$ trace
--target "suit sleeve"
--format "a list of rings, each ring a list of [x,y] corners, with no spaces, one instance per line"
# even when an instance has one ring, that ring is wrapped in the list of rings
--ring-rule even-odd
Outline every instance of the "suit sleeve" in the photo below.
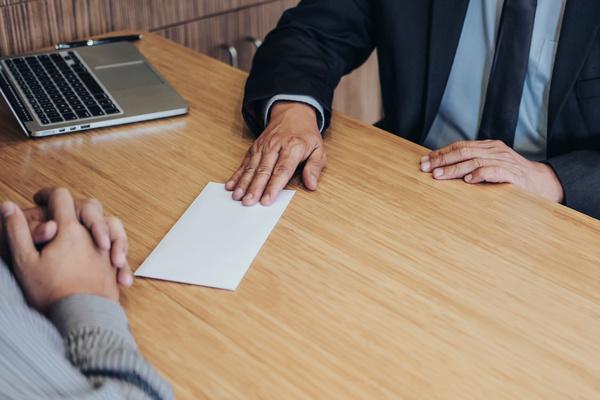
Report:
[[[264,127],[262,109],[266,101],[280,94],[287,94],[313,97],[325,110],[324,130],[329,126],[334,91],[342,76],[350,72],[362,64],[373,50],[371,7],[368,0],[302,0],[298,6],[285,12],[275,29],[267,35],[263,44],[256,53],[250,75],[246,84],[242,113],[249,128],[256,134],[260,134]]]
[[[581,150],[568,153],[546,160],[547,164],[552,167],[559,179],[563,187],[564,193],[564,204],[569,207],[598,219],[600,219],[600,170],[598,167],[600,164],[600,150]]]

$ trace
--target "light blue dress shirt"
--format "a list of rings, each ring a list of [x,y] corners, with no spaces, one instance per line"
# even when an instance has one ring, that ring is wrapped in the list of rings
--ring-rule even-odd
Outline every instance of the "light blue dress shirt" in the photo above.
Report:
[[[470,0],[456,55],[438,113],[424,143],[425,146],[435,149],[440,148],[459,140],[473,140],[477,139],[495,47],[497,33],[504,0]],[[526,158],[533,160],[546,159],[549,92],[552,73],[566,0],[539,0],[535,18],[528,66],[515,134],[514,149]]]
[[[470,0],[454,61],[438,113],[423,145],[433,149],[438,149],[460,140],[477,140],[495,47],[496,35],[499,25],[504,0]],[[541,160],[546,157],[549,92],[555,58],[566,0],[538,0],[531,45],[528,67],[515,135],[514,149],[526,158],[533,160]],[[304,102],[311,105],[319,112],[321,129],[323,125],[324,115],[322,106],[313,97],[288,94],[279,94],[265,104],[264,120],[268,122],[268,117],[271,106],[277,101],[284,100]]]

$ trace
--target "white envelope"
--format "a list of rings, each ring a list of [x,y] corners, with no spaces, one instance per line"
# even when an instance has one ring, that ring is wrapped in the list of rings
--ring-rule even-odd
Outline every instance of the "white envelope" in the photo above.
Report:
[[[231,192],[226,191],[223,184],[209,183],[135,273],[138,276],[206,286],[230,290],[236,290],[255,257],[287,207],[295,192],[290,190],[284,190],[273,205],[266,207],[259,204],[252,207],[246,207],[231,198]]]

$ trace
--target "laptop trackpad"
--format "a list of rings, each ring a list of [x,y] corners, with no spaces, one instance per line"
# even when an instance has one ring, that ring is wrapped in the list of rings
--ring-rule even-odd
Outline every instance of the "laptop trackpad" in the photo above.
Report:
[[[160,78],[144,61],[140,62],[128,63],[109,65],[103,65],[95,68],[95,72],[109,91],[122,91],[163,84],[163,82]]]

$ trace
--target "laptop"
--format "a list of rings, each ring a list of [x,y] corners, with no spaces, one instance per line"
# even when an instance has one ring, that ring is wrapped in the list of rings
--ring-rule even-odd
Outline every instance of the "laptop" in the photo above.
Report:
[[[117,42],[102,45],[46,52],[0,59],[0,92],[26,134],[31,137],[40,137],[150,120],[185,114],[188,110],[188,104],[160,75],[131,42]]]

